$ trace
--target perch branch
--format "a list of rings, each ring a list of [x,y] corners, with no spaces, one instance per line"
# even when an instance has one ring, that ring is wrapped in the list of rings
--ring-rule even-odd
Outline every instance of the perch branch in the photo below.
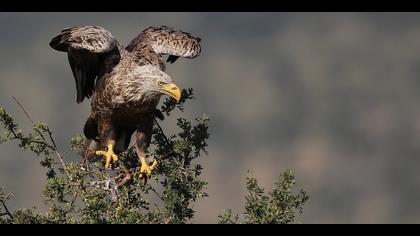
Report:
[[[118,182],[119,177],[119,176],[115,178],[118,181],[117,187],[121,187],[126,184],[126,183],[132,179],[132,173],[130,173],[130,171],[124,166],[123,165],[119,165],[118,169],[122,172],[123,172],[123,176],[125,176],[119,181]]]

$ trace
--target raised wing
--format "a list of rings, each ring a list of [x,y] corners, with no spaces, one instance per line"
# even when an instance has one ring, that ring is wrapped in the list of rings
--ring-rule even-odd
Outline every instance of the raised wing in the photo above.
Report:
[[[137,51],[141,51],[147,48],[151,47],[153,51],[159,55],[169,55],[167,61],[172,63],[176,61],[179,57],[190,58],[194,58],[198,56],[201,52],[201,48],[200,43],[201,39],[187,32],[180,31],[168,26],[162,26],[160,27],[150,27],[141,32],[136,38],[134,38],[126,48],[129,51],[133,52]]]
[[[75,79],[77,92],[77,103],[82,102],[85,97],[89,98],[93,95],[95,84],[95,79],[99,77],[109,69],[118,63],[120,59],[119,51],[117,46],[117,42],[111,34],[110,32],[101,27],[95,26],[83,26],[81,27],[73,27],[64,29],[61,33],[52,39],[49,45],[54,49],[68,53],[68,59]]]

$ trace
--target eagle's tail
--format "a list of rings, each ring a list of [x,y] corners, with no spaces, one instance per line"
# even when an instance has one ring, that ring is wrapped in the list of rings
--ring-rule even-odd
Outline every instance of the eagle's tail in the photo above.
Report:
[[[98,139],[98,120],[93,118],[90,116],[87,120],[84,126],[84,134],[87,139]]]

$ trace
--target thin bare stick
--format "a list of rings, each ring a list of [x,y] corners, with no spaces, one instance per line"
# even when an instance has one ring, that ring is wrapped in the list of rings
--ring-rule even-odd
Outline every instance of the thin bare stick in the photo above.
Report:
[[[161,200],[164,201],[163,197],[153,188],[151,188],[152,192],[156,194],[155,195]]]
[[[71,179],[71,178],[67,170],[66,166],[64,162],[63,157],[59,151],[55,141],[49,128],[47,126],[47,129],[45,130],[48,134],[50,140],[52,144],[53,145],[48,144],[48,143],[45,139],[43,134],[39,131],[37,129],[37,131],[41,138],[50,149],[54,151],[54,152],[58,158],[62,166],[64,171],[69,178]],[[32,124],[35,125],[34,121],[32,119],[21,103],[20,103],[16,97],[12,96],[13,99],[17,104],[23,111]],[[15,133],[14,134],[16,137]]]
[[[160,130],[166,141],[168,146],[170,147],[173,152],[172,146],[169,141],[169,140],[164,133],[163,129],[161,127],[158,122],[156,118],[154,118],[154,120],[156,124]]]
[[[28,119],[30,120],[33,125],[34,123],[34,122],[24,108],[21,104],[16,98],[17,97],[12,96],[12,97],[17,104],[23,111]]]
[[[62,154],[63,159],[66,155],[67,154],[72,150],[69,150],[71,149],[67,150],[66,151],[62,153]]]
[[[5,215],[9,216],[13,221],[14,219],[14,217],[9,210],[6,205],[6,201],[12,197],[14,195],[12,194],[8,194],[5,199],[0,200],[1,204],[2,204],[5,211],[4,213],[0,213],[0,216],[5,216]]]
[[[53,149],[55,153],[58,157],[64,170],[71,180],[69,173],[68,175],[67,169],[65,163],[63,159],[63,157],[60,153],[53,137],[52,138],[52,133],[48,127],[47,130],[47,131],[50,139],[52,143],[54,148]]]
[[[75,202],[77,199],[79,193],[77,190],[74,194],[73,198],[70,204],[71,207],[73,207]],[[79,186],[76,187],[79,188]]]

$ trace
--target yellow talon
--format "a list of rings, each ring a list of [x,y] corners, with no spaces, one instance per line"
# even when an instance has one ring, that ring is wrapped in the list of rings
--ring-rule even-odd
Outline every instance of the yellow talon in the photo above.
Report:
[[[105,168],[111,168],[111,165],[115,166],[115,164],[118,160],[118,156],[114,153],[113,148],[113,144],[109,144],[108,147],[108,151],[96,151],[95,154],[98,155],[104,156],[106,159],[106,161]]]
[[[158,163],[155,159],[150,167],[149,165],[148,165],[145,158],[140,158],[141,162],[140,174],[140,178],[146,178],[151,175],[153,170],[157,167]]]

